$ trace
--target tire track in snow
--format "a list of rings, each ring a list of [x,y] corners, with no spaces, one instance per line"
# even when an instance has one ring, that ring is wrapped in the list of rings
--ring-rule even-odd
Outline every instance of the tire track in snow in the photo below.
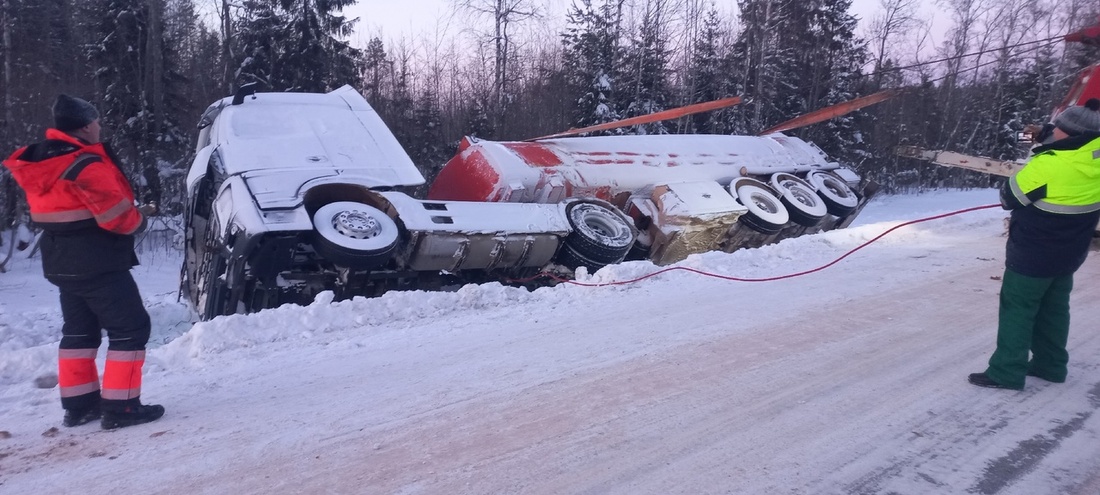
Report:
[[[1096,409],[1100,408],[1100,383],[1098,383],[1086,394],[1093,409],[1088,411],[1078,413],[1069,420],[1050,429],[1046,435],[1041,435],[1019,442],[1013,450],[989,463],[984,475],[969,491],[987,495],[995,494],[1024,475],[1032,471],[1052,452],[1059,447],[1063,440],[1080,431]]]
[[[1091,262],[1082,269],[1078,278],[1089,282],[1078,284],[1071,303],[1076,324],[1071,330],[1070,347],[1071,357],[1069,381],[1065,384],[1052,384],[1031,377],[1024,391],[983,390],[972,386],[974,396],[981,397],[974,407],[958,409],[945,416],[932,418],[921,427],[936,433],[935,440],[912,452],[882,454],[891,462],[847,485],[846,493],[870,494],[891,493],[901,486],[912,486],[914,473],[929,483],[922,491],[941,489],[945,484],[937,482],[937,477],[954,475],[947,467],[972,465],[979,460],[984,465],[966,491],[985,494],[999,493],[1042,465],[1046,457],[1057,449],[1064,439],[1080,430],[1100,405],[1097,401],[1098,385],[1090,388],[1087,382],[1100,367],[1093,360],[1100,355],[1100,337],[1084,328],[1080,321],[1095,321],[1100,315],[1089,302],[1100,296],[1096,262]],[[982,455],[989,458],[973,459],[975,446],[984,446]],[[950,485],[961,491],[960,479]],[[908,476],[906,485],[896,482]]]

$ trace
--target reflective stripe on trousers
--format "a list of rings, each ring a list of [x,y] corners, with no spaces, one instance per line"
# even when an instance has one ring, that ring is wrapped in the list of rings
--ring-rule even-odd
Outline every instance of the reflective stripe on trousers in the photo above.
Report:
[[[95,360],[97,353],[96,347],[88,349],[59,349],[58,372],[58,381],[60,392],[62,398],[79,396],[99,391],[100,387]]]
[[[141,369],[144,363],[145,351],[124,351],[108,350],[101,395],[104,400],[125,400],[139,397],[141,386]]]

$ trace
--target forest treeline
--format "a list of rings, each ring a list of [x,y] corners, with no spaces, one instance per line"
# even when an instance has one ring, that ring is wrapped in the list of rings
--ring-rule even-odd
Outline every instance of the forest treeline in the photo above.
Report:
[[[105,130],[140,198],[156,199],[168,214],[179,214],[198,118],[207,106],[245,83],[260,82],[262,91],[325,92],[348,83],[362,92],[383,118],[430,181],[466,134],[491,139],[524,139],[729,96],[743,97],[742,105],[674,120],[619,129],[612,133],[755,133],[800,114],[889,88],[907,88],[899,96],[858,112],[793,131],[892,191],[948,186],[987,186],[995,179],[978,173],[945,169],[893,156],[899,143],[1014,160],[1026,152],[1015,140],[1026,124],[1044,123],[1081,68],[1100,60],[1100,47],[1063,43],[1060,36],[1100,20],[1100,5],[1094,0],[939,0],[953,26],[937,46],[932,46],[918,0],[881,0],[878,12],[861,22],[851,11],[851,0],[737,0],[737,15],[722,12],[710,0],[575,0],[563,19],[550,19],[538,0],[451,0],[451,11],[465,28],[456,33],[427,33],[415,39],[356,39],[355,22],[341,13],[353,0],[0,0],[3,77],[0,151],[6,156],[18,147],[40,139],[51,122],[50,105],[59,92],[86,98],[100,109]],[[26,204],[6,169],[0,174],[0,232],[26,221]]]

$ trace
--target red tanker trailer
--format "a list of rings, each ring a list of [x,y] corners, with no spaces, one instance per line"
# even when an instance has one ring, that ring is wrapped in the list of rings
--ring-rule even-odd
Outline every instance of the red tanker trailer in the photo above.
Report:
[[[665,264],[681,260],[691,253],[754,247],[807,233],[847,226],[875,189],[862,184],[858,174],[832,160],[814,144],[778,132],[764,136],[704,135],[640,135],[547,139],[531,142],[496,142],[467,137],[461,143],[459,153],[445,165],[427,193],[430,200],[449,200],[536,203],[555,203],[570,197],[596,198],[609,202],[630,216],[641,233],[631,256]]]

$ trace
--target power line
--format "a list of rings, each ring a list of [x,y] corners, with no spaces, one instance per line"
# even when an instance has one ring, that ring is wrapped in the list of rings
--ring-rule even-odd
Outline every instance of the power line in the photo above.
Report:
[[[883,69],[865,75],[870,76],[897,71],[908,70],[934,64],[962,59],[968,57],[1003,51],[1028,45],[1038,45],[1021,52],[1024,53],[1056,44],[1060,40],[1064,38],[1064,34],[1044,39],[1019,43],[1012,45],[983,50],[961,55],[953,56],[925,62],[918,63],[906,66]]]
[[[995,64],[1000,62],[1000,60],[995,59],[974,66],[961,69],[938,78],[930,80],[929,82],[938,82],[952,76],[956,76],[962,73],[978,69],[986,66]],[[1046,45],[1040,45],[1023,50],[1015,55],[1021,55],[1033,51],[1038,50],[1046,46],[1050,46],[1056,43],[1052,41]]]

